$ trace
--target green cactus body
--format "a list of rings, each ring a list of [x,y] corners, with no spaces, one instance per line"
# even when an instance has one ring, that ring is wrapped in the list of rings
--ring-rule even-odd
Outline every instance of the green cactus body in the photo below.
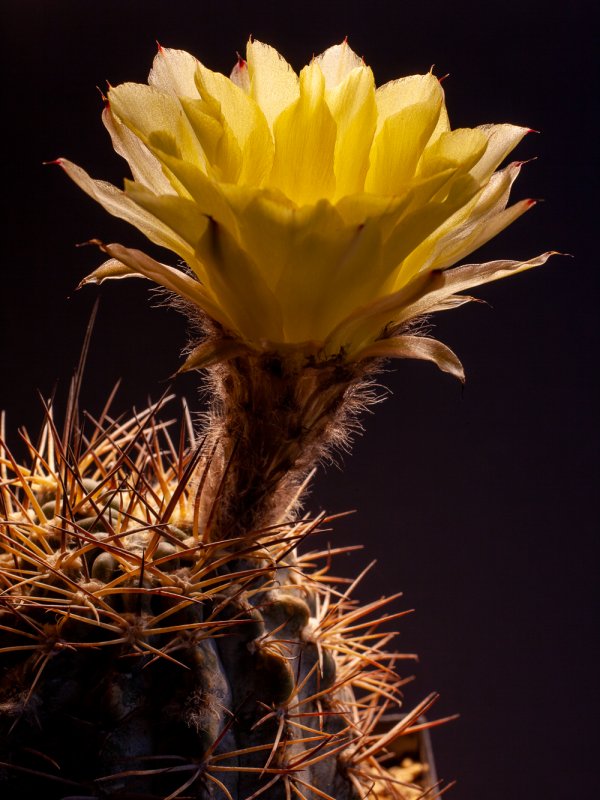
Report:
[[[88,436],[78,427],[67,442],[57,433],[50,413],[27,467],[19,466],[5,447],[2,457],[1,573],[2,593],[0,663],[2,667],[0,785],[6,798],[226,798],[331,798],[341,800],[363,797],[376,779],[383,779],[391,798],[413,798],[423,791],[397,784],[378,759],[390,742],[409,730],[423,706],[408,716],[379,748],[374,728],[382,712],[399,700],[400,680],[391,668],[395,658],[384,650],[390,634],[379,632],[381,601],[363,609],[354,604],[343,581],[328,576],[328,551],[298,555],[297,544],[317,536],[322,518],[275,525],[234,538],[204,540],[198,521],[205,489],[198,465],[209,460],[205,448],[176,447],[154,407],[124,423],[104,416]]]

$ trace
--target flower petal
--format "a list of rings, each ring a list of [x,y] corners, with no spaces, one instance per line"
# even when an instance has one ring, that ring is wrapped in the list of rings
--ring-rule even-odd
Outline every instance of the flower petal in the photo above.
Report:
[[[137,206],[143,209],[156,218],[167,224],[187,245],[184,251],[187,255],[190,250],[194,251],[208,224],[207,217],[193,200],[174,195],[159,195],[155,194],[137,182],[125,181],[125,194],[134,201]],[[185,258],[177,249],[178,254]]]
[[[424,150],[419,166],[419,173],[424,176],[430,176],[452,167],[458,175],[470,171],[472,167],[480,162],[488,146],[488,137],[478,129],[456,129],[441,134],[437,139]]]
[[[268,175],[272,163],[273,145],[266,120],[255,101],[233,81],[221,74],[208,69],[196,59],[184,51],[161,49],[156,57],[148,82],[163,92],[178,98],[213,166],[217,165],[221,173],[219,179],[257,185]],[[249,87],[248,69],[245,65],[244,70]]]
[[[385,327],[391,324],[395,327],[429,312],[455,293],[505,277],[543,264],[555,252],[549,252],[528,261],[495,261],[482,264],[465,265],[444,271],[430,272],[421,275],[398,291],[356,310],[344,320],[328,338],[326,345],[327,352],[334,353],[344,349],[351,353],[358,352],[380,336]]]
[[[275,120],[283,110],[292,104],[299,96],[298,77],[290,66],[274,48],[255,40],[250,40],[247,46],[247,62],[250,81],[250,94],[260,107],[271,129]]]
[[[481,190],[468,174],[452,179],[449,196],[441,201],[431,200],[424,205],[417,205],[402,218],[386,241],[384,247],[384,258],[392,264],[398,265],[392,290],[397,290],[408,283],[422,268],[422,263],[411,255],[459,209],[466,205]],[[445,173],[441,173],[438,177],[444,177]]]
[[[252,190],[244,189],[229,185],[222,184],[210,179],[202,169],[175,156],[172,156],[157,149],[156,153],[160,153],[160,160],[173,182],[180,186],[179,194],[185,198],[192,199],[198,207],[199,212],[216,219],[219,223],[227,225],[230,230],[235,231],[237,222],[225,195],[237,190],[243,194],[252,195]]]
[[[412,275],[419,271],[446,268],[468,255],[503,229],[532,206],[532,201],[526,200],[505,211],[512,185],[520,170],[520,165],[516,163],[493,175],[487,185],[470,201],[453,214],[429,237],[425,238],[406,260],[403,268],[406,274]]]
[[[145,234],[153,243],[169,248],[186,260],[191,253],[189,245],[164,222],[142,208],[122,191],[107,182],[92,179],[83,169],[65,159],[59,159],[59,164],[74,182],[90,196],[98,202],[111,214],[132,224]]]
[[[325,200],[310,209],[310,219],[298,227],[288,247],[288,260],[276,288],[276,294],[282,306],[287,341],[323,340],[361,297],[373,296],[380,284],[379,265],[380,234],[376,225],[345,226],[334,210]]]
[[[369,154],[377,120],[374,77],[370,69],[361,65],[347,74],[344,80],[325,92],[326,101],[337,127],[337,134],[334,157],[334,169],[336,181],[336,197],[340,198],[344,196],[362,192],[369,164]]]
[[[387,117],[376,134],[371,150],[370,165],[365,183],[365,191],[388,195],[396,194],[415,174],[417,165],[425,147],[435,128],[439,115],[441,103],[441,94],[434,96],[431,101],[414,103],[403,108],[396,113]],[[378,117],[378,126],[382,120]]]
[[[360,68],[364,67],[363,60],[353,51],[346,40],[340,44],[336,45],[330,47],[313,60],[318,64],[325,79],[325,84],[327,89],[331,89],[339,85],[356,67]]]
[[[86,285],[91,284],[99,285],[108,280],[116,280],[133,277],[138,278],[146,278],[140,273],[135,271],[130,267],[114,258],[111,258],[104,262],[91,273],[81,280],[77,288],[81,288]],[[96,243],[100,244],[100,242],[91,242]]]
[[[142,275],[167,289],[200,308],[213,318],[229,329],[235,328],[223,310],[213,299],[207,290],[195,279],[180,271],[156,261],[143,252],[136,249],[127,248],[119,244],[100,244],[101,250],[133,271]]]
[[[176,192],[162,170],[160,162],[148,149],[137,136],[115,117],[108,105],[101,116],[110,135],[115,151],[127,160],[135,180],[140,182],[152,191],[170,194]]]
[[[436,339],[407,335],[403,335],[392,338],[377,340],[353,356],[352,361],[374,358],[407,358],[432,361],[442,371],[452,375],[463,383],[465,382],[465,375],[463,365],[452,350]]]
[[[474,178],[483,181],[488,179],[494,171],[531,129],[508,124],[491,124],[480,126],[474,129],[482,132],[488,138],[488,145],[480,162],[470,171]]]
[[[283,341],[283,326],[280,306],[275,296],[264,280],[257,265],[240,247],[236,240],[227,229],[211,219],[197,250],[197,259],[202,263],[208,286],[222,308],[226,310],[234,325],[228,329],[239,332],[245,341],[257,343],[264,339],[275,341]]]
[[[130,83],[126,83],[110,89],[108,94],[111,109],[118,119],[137,135],[150,150],[156,154],[156,147],[179,157],[206,170],[206,157],[197,137],[191,127],[179,100],[174,96],[161,91],[152,86]]]
[[[459,292],[516,274],[543,264],[553,255],[558,254],[552,251],[524,262],[518,261],[500,260],[478,264],[463,265],[446,270],[433,272],[428,275],[431,281],[427,290],[415,293],[415,299],[405,304],[403,308],[395,315],[395,324],[401,324],[409,320],[430,312],[432,308],[437,307],[449,297]]]
[[[391,81],[378,88],[376,92],[376,98],[378,119],[377,128],[377,134],[389,118],[409,107],[415,105],[422,105],[431,106],[438,109],[438,116],[443,104],[443,92],[439,80],[431,72],[424,75],[413,75]]]
[[[264,114],[256,101],[222,74],[214,72],[199,64],[197,78],[203,100],[210,98],[218,104],[223,117],[236,140],[242,154],[242,168],[237,183],[259,186],[268,175],[272,165],[274,149],[272,137]]]
[[[300,97],[280,114],[274,125],[275,155],[269,184],[280,189],[299,205],[316,202],[320,199],[331,197],[335,189],[335,179],[333,167],[336,136],[336,125],[324,97],[324,78],[317,64],[313,63],[302,70],[300,78]]]
[[[148,78],[148,84],[162,92],[177,97],[200,98],[195,78],[199,62],[193,55],[181,50],[160,47],[155,57]]]
[[[202,99],[196,100],[185,98],[180,99],[181,106],[197,139],[206,157],[206,171],[209,177],[218,182],[236,183],[240,176],[242,165],[242,153],[236,137],[222,113],[221,104],[214,98],[206,94]]]

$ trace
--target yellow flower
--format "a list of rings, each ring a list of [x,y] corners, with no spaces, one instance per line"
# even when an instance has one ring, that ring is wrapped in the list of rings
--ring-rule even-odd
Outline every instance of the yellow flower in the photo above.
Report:
[[[112,259],[88,277],[87,282],[139,274],[181,294],[223,327],[228,346],[203,345],[186,364],[192,368],[236,353],[237,342],[259,351],[302,352],[320,361],[338,357],[348,361],[381,356],[428,358],[462,379],[462,368],[456,356],[440,342],[403,333],[413,318],[459,305],[471,299],[456,292],[544,263],[549,253],[526,262],[505,261],[447,269],[510,224],[534,203],[527,199],[507,207],[510,188],[520,169],[519,162],[495,171],[528,130],[508,123],[451,131],[440,81],[431,73],[402,78],[376,88],[373,73],[345,42],[327,49],[297,75],[275,49],[257,41],[249,41],[246,60],[239,60],[229,78],[208,69],[187,52],[159,48],[146,85],[127,83],[110,89],[103,118],[117,152],[127,160],[133,175],[122,190],[96,180],[65,159],[59,161],[71,178],[111,213],[132,223],[153,242],[171,250],[187,263],[190,273],[161,264],[141,252],[118,245],[102,246]]]

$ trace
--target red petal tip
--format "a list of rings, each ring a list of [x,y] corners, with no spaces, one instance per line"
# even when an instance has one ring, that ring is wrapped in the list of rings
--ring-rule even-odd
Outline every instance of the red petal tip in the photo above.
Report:
[[[157,52],[161,54],[165,53],[164,52],[164,49],[158,40],[155,40],[157,47]]]
[[[237,59],[237,65],[238,69],[244,69],[247,67],[247,63],[245,59],[241,56],[239,52],[236,51]]]
[[[528,135],[530,133],[534,133],[539,134],[540,132],[541,131],[532,128],[528,128],[527,131]]]
[[[45,161],[41,163],[44,165],[57,165],[62,167],[62,158],[58,158],[50,161]]]
[[[530,198],[526,200],[527,207],[530,208],[537,204],[539,201],[535,199]]]

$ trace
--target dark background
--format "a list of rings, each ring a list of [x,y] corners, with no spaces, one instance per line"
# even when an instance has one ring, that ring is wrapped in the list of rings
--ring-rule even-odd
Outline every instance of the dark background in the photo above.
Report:
[[[540,157],[524,169],[513,196],[546,200],[478,254],[477,259],[529,258],[549,248],[575,255],[573,259],[557,257],[540,269],[475,291],[492,306],[474,304],[438,319],[437,335],[461,356],[469,376],[465,390],[430,365],[402,361],[381,379],[392,395],[365,420],[366,432],[342,466],[321,471],[310,508],[359,512],[335,525],[334,543],[364,542],[366,551],[337,565],[349,575],[374,557],[379,561],[357,594],[364,599],[404,590],[394,609],[417,608],[401,625],[400,649],[421,654],[415,681],[406,691],[409,705],[434,689],[442,692],[435,716],[461,712],[461,720],[433,733],[439,774],[459,781],[451,796],[461,800],[548,800],[597,796],[593,743],[598,710],[595,631],[597,438],[596,411],[598,267],[593,249],[599,228],[592,211],[597,145],[597,78],[592,61],[592,2],[452,2],[297,2],[111,2],[4,0],[3,71],[5,141],[2,164],[4,198],[1,407],[7,408],[11,442],[22,423],[35,430],[41,415],[36,389],[48,396],[58,379],[58,397],[63,398],[95,297],[102,296],[84,387],[84,405],[97,411],[116,378],[124,378],[116,405],[120,411],[164,391],[185,339],[185,321],[174,312],[150,308],[144,283],[124,282],[74,293],[78,280],[101,261],[94,250],[73,246],[92,237],[145,247],[142,237],[89,200],[58,169],[41,163],[65,155],[97,176],[119,184],[126,171],[100,123],[101,101],[95,86],[145,80],[158,40],[164,45],[191,50],[209,66],[228,73],[250,34],[277,47],[298,70],[314,54],[348,35],[351,46],[373,67],[378,83],[435,66],[436,75],[451,74],[444,84],[453,127],[508,121],[542,131],[525,139],[516,157]],[[199,408],[195,375],[178,380],[175,388]]]

